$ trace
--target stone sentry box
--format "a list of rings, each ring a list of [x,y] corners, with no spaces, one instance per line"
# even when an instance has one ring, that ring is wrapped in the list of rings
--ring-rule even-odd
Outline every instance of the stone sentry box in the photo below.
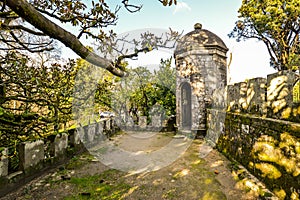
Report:
[[[174,54],[176,65],[177,76],[176,83],[176,124],[179,131],[190,130],[199,134],[199,132],[202,134],[206,132],[206,108],[212,106],[212,99],[217,89],[225,88],[227,81],[227,71],[226,54],[228,49],[222,40],[216,35],[208,30],[202,29],[202,25],[197,22],[194,26],[194,30],[188,33],[181,38],[175,50]]]

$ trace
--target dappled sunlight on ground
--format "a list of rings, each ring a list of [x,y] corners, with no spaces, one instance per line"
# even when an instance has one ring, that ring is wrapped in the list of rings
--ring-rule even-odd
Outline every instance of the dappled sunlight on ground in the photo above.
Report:
[[[172,177],[177,178],[183,177],[189,174],[190,170],[188,169],[184,169],[178,172]]]
[[[215,200],[229,199],[232,200],[256,200],[257,196],[249,192],[253,189],[244,190],[245,188],[240,189],[236,186],[241,180],[234,180],[229,167],[230,162],[227,160],[214,149],[209,152],[205,158],[199,158],[199,147],[204,141],[195,139],[186,152],[175,161],[169,165],[151,172],[146,172],[131,174],[108,168],[91,156],[86,155],[73,160],[65,167],[60,171],[54,175],[50,173],[46,179],[42,179],[31,183],[27,186],[17,192],[17,200],[32,198],[41,199],[45,198],[50,199],[68,197],[65,199],[79,199],[83,198],[96,199],[145,199],[153,200],[162,199]],[[120,145],[123,142],[118,141]],[[64,179],[60,177],[69,177]]]
[[[223,164],[225,162],[221,160],[219,160],[211,164],[211,167],[217,167]]]

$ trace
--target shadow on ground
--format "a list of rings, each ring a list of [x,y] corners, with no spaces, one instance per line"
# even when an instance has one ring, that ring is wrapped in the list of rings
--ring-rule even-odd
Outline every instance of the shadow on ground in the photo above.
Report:
[[[245,189],[244,185],[237,177],[237,171],[234,171],[233,164],[222,155],[213,149],[205,152],[206,156],[199,154],[199,150],[203,148],[204,140],[193,140],[187,150],[178,159],[166,166],[154,171],[146,171],[142,173],[129,173],[107,167],[90,154],[86,153],[74,158],[67,164],[31,182],[14,192],[4,197],[0,198],[1,200],[14,199],[45,199],[49,200],[54,199],[126,199],[138,200],[140,199],[147,200],[171,199],[190,200],[198,199],[205,200],[223,200],[221,199],[235,200],[258,199],[258,193],[253,186]],[[155,152],[173,140],[174,133],[157,133],[151,138],[140,140],[136,137],[126,134],[119,135],[112,139],[113,143],[120,148],[130,151],[137,152],[141,151],[146,152]]]

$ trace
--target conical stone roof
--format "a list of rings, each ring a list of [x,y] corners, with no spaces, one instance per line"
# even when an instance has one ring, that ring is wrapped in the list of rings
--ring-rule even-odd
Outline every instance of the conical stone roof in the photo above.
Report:
[[[226,53],[228,49],[222,39],[220,38],[215,34],[205,29],[202,29],[202,25],[200,23],[196,23],[194,26],[194,30],[188,33],[181,38],[174,52],[175,55],[186,52],[194,50],[199,50],[205,48],[217,48]]]

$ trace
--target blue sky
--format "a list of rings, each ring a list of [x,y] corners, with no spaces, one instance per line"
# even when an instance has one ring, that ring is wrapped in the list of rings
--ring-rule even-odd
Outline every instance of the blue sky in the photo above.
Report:
[[[238,10],[241,5],[241,0],[177,0],[177,6],[165,7],[156,0],[129,0],[129,2],[139,5],[143,3],[143,7],[140,12],[130,13],[123,8],[118,13],[119,18],[116,26],[110,28],[114,30],[117,34],[122,34],[126,32],[132,33],[141,29],[162,29],[166,30],[170,28],[177,31],[187,33],[192,31],[195,23],[201,23],[203,28],[208,30],[218,35],[225,43],[229,49],[227,56],[232,52],[232,62],[228,74],[230,78],[230,83],[237,82],[256,77],[266,77],[267,74],[276,72],[269,65],[269,56],[266,48],[263,43],[253,39],[239,42],[227,36],[233,28],[235,23],[238,19]],[[161,57],[165,58],[171,56],[172,52],[165,54],[161,52],[157,53],[153,52],[145,55],[140,55],[137,61],[130,62],[134,65],[147,64],[154,64],[158,65]],[[113,9],[118,4],[120,4],[121,0],[115,0],[113,1],[107,1],[109,6]]]
[[[267,74],[276,72],[269,65],[269,56],[266,48],[263,43],[254,39],[245,41],[238,42],[234,39],[230,38],[227,36],[233,28],[235,23],[238,19],[238,10],[241,5],[241,0],[186,0],[178,0],[177,6],[166,7],[162,6],[157,0],[131,0],[130,2],[138,4],[143,4],[143,9],[139,12],[131,14],[124,9],[121,9],[118,15],[119,17],[118,23],[114,30],[118,34],[138,29],[151,28],[168,29],[169,27],[175,30],[187,33],[193,30],[193,25],[198,22],[202,24],[202,27],[218,35],[225,43],[229,49],[228,54],[232,52],[232,61],[230,68],[229,76],[231,76],[231,83],[236,82],[255,77],[266,77]],[[141,60],[145,58],[144,56]]]

